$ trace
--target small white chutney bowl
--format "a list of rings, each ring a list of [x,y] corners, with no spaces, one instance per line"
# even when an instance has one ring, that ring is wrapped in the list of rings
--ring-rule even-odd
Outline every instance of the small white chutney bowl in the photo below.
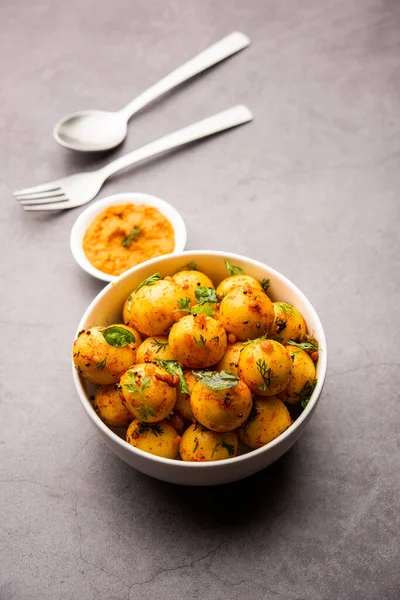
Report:
[[[101,199],[93,203],[81,213],[73,225],[70,236],[70,246],[72,254],[75,260],[81,268],[91,275],[103,281],[110,282],[116,280],[118,276],[114,276],[103,272],[92,265],[88,259],[83,249],[83,241],[85,233],[90,224],[94,221],[95,217],[109,207],[122,204],[133,204],[150,206],[155,208],[170,221],[174,231],[175,243],[173,254],[184,251],[187,239],[186,227],[182,217],[178,211],[171,205],[165,201],[157,197],[142,193],[131,192],[117,194]]]
[[[121,322],[123,304],[126,298],[144,279],[157,272],[163,277],[174,273],[190,262],[194,262],[199,270],[210,276],[216,285],[228,275],[224,261],[225,260],[244,269],[245,273],[259,279],[270,278],[270,287],[268,293],[272,300],[280,300],[294,305],[304,317],[310,334],[315,336],[321,349],[317,366],[317,384],[307,406],[290,427],[276,439],[261,448],[254,450],[233,458],[212,462],[186,462],[158,457],[131,446],[115,432],[105,425],[95,412],[90,401],[93,388],[84,381],[73,367],[73,379],[82,405],[94,428],[110,449],[120,458],[141,472],[158,479],[177,484],[200,486],[223,484],[247,477],[263,469],[281,457],[298,439],[310,421],[319,400],[326,376],[327,364],[327,347],[324,331],[320,320],[313,306],[303,293],[288,279],[277,271],[266,265],[246,257],[225,252],[207,251],[192,251],[152,259],[127,271],[98,294],[84,314],[77,328],[77,332],[91,327]]]

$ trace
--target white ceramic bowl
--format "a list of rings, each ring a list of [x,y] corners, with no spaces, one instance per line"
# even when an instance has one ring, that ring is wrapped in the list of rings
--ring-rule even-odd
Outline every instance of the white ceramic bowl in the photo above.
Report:
[[[70,246],[73,256],[80,267],[91,275],[99,279],[107,282],[111,282],[117,279],[117,276],[110,275],[103,272],[94,267],[89,261],[86,256],[83,249],[83,240],[85,232],[96,216],[108,207],[119,204],[126,204],[130,203],[151,206],[159,210],[170,222],[174,230],[175,240],[174,254],[183,251],[185,247],[187,238],[186,226],[179,212],[171,205],[165,201],[157,197],[142,193],[131,192],[117,194],[104,198],[93,203],[81,213],[73,225],[70,236]]]
[[[97,325],[106,325],[106,317],[109,323],[120,322],[123,303],[131,291],[144,279],[158,271],[163,276],[172,274],[189,262],[193,262],[217,283],[227,276],[224,259],[243,268],[247,274],[259,279],[270,278],[269,294],[273,300],[285,301],[294,305],[305,318],[309,332],[316,337],[322,350],[317,365],[317,373],[318,383],[307,406],[295,422],[278,438],[261,448],[233,458],[214,462],[196,463],[160,458],[133,447],[104,424],[94,411],[89,398],[93,390],[81,379],[73,367],[73,378],[81,403],[95,429],[112,451],[123,460],[140,471],[155,478],[178,484],[203,486],[227,483],[249,476],[268,466],[282,456],[297,440],[309,422],[317,405],[325,380],[327,365],[327,347],[323,327],[315,310],[307,298],[294,284],[281,274],[268,266],[249,258],[225,252],[203,251],[194,251],[152,259],[126,272],[97,295],[84,314],[76,332]]]

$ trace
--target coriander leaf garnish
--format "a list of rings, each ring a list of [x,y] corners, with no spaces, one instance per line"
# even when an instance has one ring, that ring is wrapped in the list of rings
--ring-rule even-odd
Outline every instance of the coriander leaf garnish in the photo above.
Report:
[[[204,371],[192,371],[196,378],[204,385],[213,390],[222,390],[234,387],[238,384],[239,380],[237,376],[227,370],[223,370],[218,372]]]
[[[188,263],[176,271],[176,273],[183,271],[189,270],[193,270],[197,271],[198,270],[197,266],[194,262],[190,262]]]
[[[235,452],[234,445],[227,443],[224,438],[223,438],[221,442],[217,443],[214,448],[211,455],[211,458],[213,458],[214,454],[218,447],[220,447],[224,448],[228,451],[228,455],[230,456],[234,456]]]
[[[158,272],[143,280],[138,286],[133,293],[137,293],[139,289],[140,289],[145,286],[151,286],[161,279],[161,274]]]
[[[294,394],[298,396],[302,407],[306,408],[307,405],[317,384],[318,379],[313,379],[315,380],[312,383],[306,382],[303,386],[299,393]]]
[[[202,334],[200,334],[200,336],[199,340],[194,336],[193,336],[195,343],[201,347],[206,348],[206,340]]]
[[[139,418],[144,421],[145,421],[150,417],[154,416],[155,415],[155,411],[154,410],[148,403],[144,402],[143,402],[141,406],[137,407],[136,408],[136,409],[139,414]]]
[[[263,278],[261,282],[261,286],[266,294],[270,286],[270,279],[268,278],[269,279]]]
[[[160,342],[155,339],[153,339],[151,343],[151,345],[157,348],[156,353],[157,354],[162,350],[168,347],[168,341],[164,343],[162,342]]]
[[[193,453],[195,453],[199,445],[198,439],[196,437],[195,439],[195,445],[193,451]]]
[[[225,259],[224,261],[227,269],[230,276],[236,275],[240,275],[244,274],[244,270],[240,267],[236,265],[231,265],[228,260]]]
[[[138,393],[140,396],[142,401],[142,405],[135,408],[139,415],[139,417],[142,421],[146,421],[150,416],[154,416],[155,412],[154,410],[145,400],[143,393],[151,384],[151,380],[149,376],[146,376],[138,381],[137,382],[136,377],[137,373],[133,371],[128,371],[128,375],[130,379],[124,386],[127,390],[133,393]]]
[[[107,357],[104,357],[102,361],[96,362],[96,369],[99,370],[103,370],[105,368],[106,364]]]
[[[195,289],[195,296],[197,301],[200,306],[206,303],[218,303],[219,301],[217,297],[215,289],[208,287],[202,286]]]
[[[254,339],[250,339],[244,342],[243,343],[244,346],[261,341],[267,338],[267,334],[264,334],[264,335]]]
[[[263,380],[263,384],[260,385],[258,389],[261,391],[266,391],[267,389],[271,391],[271,385],[280,378],[272,374],[272,368],[267,368],[265,360],[259,358],[256,362],[257,369],[259,372]]]
[[[191,311],[190,311],[193,316],[198,315],[204,314],[209,317],[213,317],[213,312],[212,307],[208,306],[204,304],[205,305],[197,305],[191,308]]]
[[[208,359],[210,354],[210,350],[207,347],[207,341],[203,335],[201,333],[199,339],[197,339],[194,335],[193,338],[195,343],[199,346],[205,349],[207,352],[206,358],[204,360],[205,363]]]
[[[151,432],[157,437],[163,435],[164,431],[162,427],[158,424],[157,423],[153,424],[152,424],[142,422],[138,425],[137,429],[137,433],[142,434],[147,432]]]
[[[129,377],[128,383],[124,383],[124,387],[129,391],[133,393],[139,393],[143,401],[143,394],[144,390],[148,388],[151,384],[151,380],[149,376],[145,376],[144,378],[140,379],[138,378],[140,385],[140,387],[136,379],[137,373],[131,370],[127,373]]]
[[[131,242],[135,240],[139,234],[141,230],[141,226],[134,226],[129,234],[120,244],[124,247],[129,248]]]
[[[178,301],[179,310],[181,311],[185,311],[190,312],[191,303],[191,299],[188,297],[184,298],[186,299],[180,298]]]
[[[178,300],[178,305],[179,307],[176,312],[186,312],[194,316],[196,315],[205,314],[210,317],[214,315],[211,307],[206,305],[201,305],[199,304],[191,308],[191,300],[188,296],[184,299],[182,298]]]
[[[101,333],[106,341],[110,346],[119,347],[123,347],[130,344],[135,343],[136,339],[133,333],[127,329],[119,326],[113,325],[101,331]]]
[[[293,307],[290,304],[282,302],[277,302],[276,304],[283,313],[290,316],[295,316],[295,312]]]
[[[178,376],[180,380],[180,392],[183,393],[188,394],[190,393],[187,387],[182,368],[176,360],[172,360],[154,359],[160,366],[162,368],[169,374],[173,376]]]
[[[305,351],[309,350],[310,351],[322,351],[319,347],[314,344],[309,342],[299,343],[296,342],[292,340],[288,341],[288,345],[295,346]]]
[[[131,307],[132,303],[133,295],[137,293],[140,288],[146,286],[151,286],[161,279],[161,275],[160,273],[156,273],[142,281],[135,290],[132,291],[128,299],[126,308],[128,312],[131,312]]]

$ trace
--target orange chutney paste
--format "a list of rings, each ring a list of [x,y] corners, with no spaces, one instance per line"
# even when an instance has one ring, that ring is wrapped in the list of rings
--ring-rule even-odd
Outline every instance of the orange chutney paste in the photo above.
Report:
[[[83,249],[87,258],[94,267],[105,273],[112,275],[118,275],[130,268],[151,258],[170,253],[174,250],[175,242],[174,230],[169,220],[153,207],[144,205],[124,204],[109,207],[98,215],[87,229],[83,241]]]

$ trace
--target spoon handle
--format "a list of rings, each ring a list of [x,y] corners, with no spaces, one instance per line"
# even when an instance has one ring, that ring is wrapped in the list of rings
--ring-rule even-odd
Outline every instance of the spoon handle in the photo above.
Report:
[[[165,93],[205,70],[243,49],[250,44],[249,38],[240,32],[233,32],[218,42],[196,56],[166,76],[157,83],[146,90],[132,101],[119,112],[124,115],[127,120],[144,107]]]
[[[167,151],[236,126],[243,124],[252,120],[253,116],[250,110],[245,105],[238,105],[230,109],[224,111],[160,138],[148,144],[109,163],[98,171],[103,175],[104,180],[120,170]]]

